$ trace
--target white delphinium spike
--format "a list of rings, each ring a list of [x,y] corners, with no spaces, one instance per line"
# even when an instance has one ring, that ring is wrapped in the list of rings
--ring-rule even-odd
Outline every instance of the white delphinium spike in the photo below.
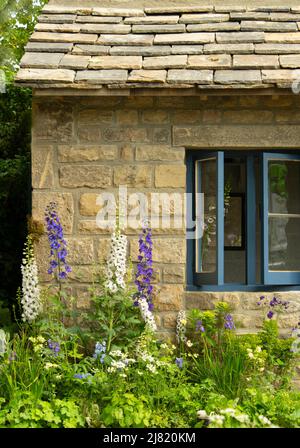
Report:
[[[183,342],[185,342],[187,339],[185,335],[186,331],[186,326],[187,322],[186,313],[184,310],[180,310],[177,317],[176,332],[176,336],[178,343]]]
[[[126,264],[127,252],[127,239],[126,235],[121,234],[120,230],[115,230],[112,235],[111,240],[110,250],[107,262],[106,269],[106,278],[105,285],[110,292],[115,293],[120,288],[124,290],[126,286],[125,282],[125,278],[127,270]]]
[[[146,326],[150,331],[154,332],[158,329],[157,328],[154,316],[152,313],[149,309],[149,307],[148,303],[146,299],[139,299],[138,301],[141,312],[142,317],[146,324]]]
[[[21,302],[23,311],[22,314],[22,320],[25,322],[31,323],[37,318],[41,311],[40,289],[38,282],[38,270],[34,255],[33,246],[31,238],[27,236],[27,242],[25,243],[24,256],[21,267],[22,277],[22,291]]]

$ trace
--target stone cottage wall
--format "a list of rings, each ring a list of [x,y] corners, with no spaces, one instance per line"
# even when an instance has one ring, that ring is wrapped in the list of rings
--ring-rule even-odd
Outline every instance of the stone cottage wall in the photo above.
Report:
[[[76,300],[76,308],[81,309],[88,307],[87,290],[97,263],[105,260],[109,243],[109,233],[96,227],[95,218],[100,206],[96,204],[97,195],[104,191],[117,191],[119,185],[127,185],[128,191],[157,192],[185,192],[186,184],[185,148],[194,148],[200,151],[208,148],[225,149],[300,148],[300,101],[297,95],[275,96],[179,96],[69,97],[33,97],[32,175],[33,192],[32,211],[34,220],[43,221],[44,208],[51,199],[58,203],[69,247],[69,261],[73,267],[69,287]],[[192,308],[211,309],[217,300],[224,300],[233,304],[235,317],[240,323],[241,331],[256,331],[262,324],[262,314],[256,303],[260,293],[232,292],[225,293],[185,292],[186,243],[184,229],[168,229],[154,230],[154,258],[156,273],[156,295],[155,299],[157,322],[162,333],[170,334],[174,330],[176,317],[179,310]],[[300,292],[278,294],[292,301],[290,312],[281,318],[280,322],[283,332],[287,332],[299,320]],[[38,245],[38,253],[41,282],[49,282],[47,271],[48,246],[43,235]],[[130,255],[136,261],[137,251],[137,230],[127,228]]]

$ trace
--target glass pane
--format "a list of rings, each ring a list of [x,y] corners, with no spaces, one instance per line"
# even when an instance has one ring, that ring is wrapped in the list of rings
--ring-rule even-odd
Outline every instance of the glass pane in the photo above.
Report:
[[[269,216],[269,271],[300,271],[300,218],[292,217],[287,216],[285,217],[281,217]]]
[[[197,162],[196,170],[197,176],[196,180],[198,188],[198,192],[203,194],[202,210],[198,210],[201,215],[202,213],[202,237],[197,241],[196,260],[196,271],[200,273],[210,273],[216,271],[216,241],[217,203],[216,186],[217,182],[216,175],[216,158],[204,160]]]
[[[269,208],[268,212],[269,228],[269,271],[300,271],[300,240],[299,236],[300,228],[300,165],[299,161],[289,160],[277,160],[273,159],[268,161],[268,190]]]
[[[270,160],[268,166],[269,200],[269,213],[300,214],[300,165],[299,161],[287,160]]]
[[[224,171],[224,261],[224,277],[225,283],[245,283],[246,277],[245,227],[244,214],[245,192],[246,186],[245,157],[234,157],[232,158],[225,158]]]

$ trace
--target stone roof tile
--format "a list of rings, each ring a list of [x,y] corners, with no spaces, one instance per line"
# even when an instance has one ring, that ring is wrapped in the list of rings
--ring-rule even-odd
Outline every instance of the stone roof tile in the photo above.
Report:
[[[40,88],[90,88],[125,88],[166,87],[187,88],[197,86],[201,89],[272,88],[288,88],[300,72],[300,7],[278,6],[267,6],[253,7],[224,5],[220,6],[204,5],[192,6],[183,1],[181,5],[138,8],[83,6],[45,5],[26,48],[16,80],[17,84]]]

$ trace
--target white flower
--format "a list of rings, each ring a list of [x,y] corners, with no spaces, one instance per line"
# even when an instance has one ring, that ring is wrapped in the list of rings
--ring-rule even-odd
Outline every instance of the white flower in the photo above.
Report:
[[[262,415],[259,415],[258,418],[260,422],[264,425],[271,426],[272,424],[272,422],[266,417]]]
[[[23,258],[21,267],[22,277],[22,293],[21,302],[23,311],[22,314],[22,318],[24,322],[32,323],[38,316],[41,312],[40,289],[38,283],[38,270],[33,251],[32,242],[28,236],[27,242],[24,253],[25,257]]]
[[[210,424],[211,424],[216,427],[222,427],[225,420],[225,418],[224,416],[213,413],[211,415],[210,413],[209,420]]]
[[[52,364],[54,363],[47,362],[45,365],[45,369],[47,369],[47,370],[52,368],[56,368],[59,366],[56,364]]]
[[[0,329],[0,355],[2,355],[6,352],[7,348],[7,336],[4,330]]]
[[[158,331],[157,330],[157,328],[154,316],[150,310],[149,311],[149,306],[147,300],[145,299],[140,298],[139,300],[138,298],[138,302],[140,309],[142,317],[146,324],[146,327],[152,332]]]
[[[125,235],[121,234],[120,230],[115,230],[112,235],[111,240],[110,250],[107,262],[106,269],[106,279],[105,286],[110,292],[115,293],[120,289],[118,288],[125,289],[125,277],[127,270],[126,264],[127,248],[127,238]]]
[[[256,347],[256,352],[258,352],[258,353],[262,351],[261,347],[259,346]]]
[[[205,410],[199,410],[198,412],[197,410],[197,415],[198,419],[207,419],[208,417],[208,416]]]
[[[251,360],[252,358],[253,360],[254,356],[253,352],[248,352],[248,356]]]
[[[187,340],[186,343],[187,347],[192,347],[193,345],[193,343],[189,340]]]

